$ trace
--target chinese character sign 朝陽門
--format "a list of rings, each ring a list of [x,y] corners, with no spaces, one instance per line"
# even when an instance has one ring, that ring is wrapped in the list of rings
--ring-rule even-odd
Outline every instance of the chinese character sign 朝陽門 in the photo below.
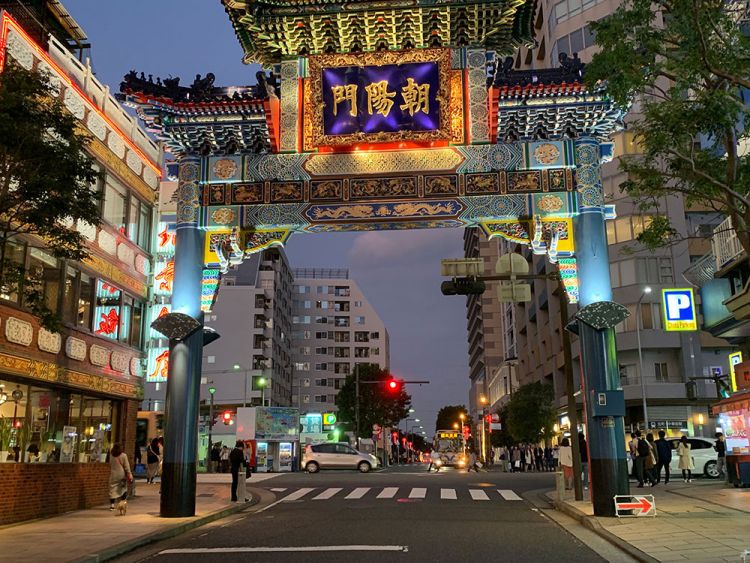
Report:
[[[351,66],[322,69],[323,116],[324,135],[346,135],[356,133],[371,133],[409,131],[433,131],[440,128],[440,109],[438,101],[439,86],[439,69],[437,62],[423,62],[358,67]]]

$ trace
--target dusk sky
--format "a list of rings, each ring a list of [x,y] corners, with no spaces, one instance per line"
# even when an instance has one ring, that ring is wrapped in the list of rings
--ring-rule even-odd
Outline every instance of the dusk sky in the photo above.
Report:
[[[461,297],[443,297],[440,292],[440,257],[462,257],[462,229],[354,233],[293,235],[286,249],[292,267],[346,267],[387,325],[391,344],[391,370],[397,377],[431,381],[430,385],[409,387],[417,417],[431,438],[437,409],[446,404],[468,403],[468,367],[465,299]],[[217,86],[254,84],[257,67],[241,63],[242,50],[219,0],[131,0],[124,2],[93,0],[66,0],[64,4],[86,33],[92,45],[92,66],[98,78],[116,92],[124,74],[131,69],[158,77],[179,76],[183,85],[189,85],[197,74],[215,73]]]

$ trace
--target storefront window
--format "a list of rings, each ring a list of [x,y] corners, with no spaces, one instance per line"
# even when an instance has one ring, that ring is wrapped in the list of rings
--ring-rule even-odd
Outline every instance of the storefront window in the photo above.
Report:
[[[121,310],[121,295],[122,293],[120,289],[106,282],[99,280],[97,284],[96,299],[96,304],[94,316],[94,333],[116,340],[119,338],[119,333]]]
[[[3,461],[23,461],[24,457],[25,446],[29,438],[29,428],[25,420],[28,397],[28,386],[9,381],[3,380],[0,383],[0,430],[0,451]]]

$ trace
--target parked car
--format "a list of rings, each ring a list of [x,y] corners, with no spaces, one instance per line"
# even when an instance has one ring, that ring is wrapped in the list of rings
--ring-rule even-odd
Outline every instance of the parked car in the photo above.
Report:
[[[714,479],[719,477],[719,473],[717,467],[717,452],[713,449],[716,442],[715,438],[696,437],[688,438],[691,449],[694,465],[694,475],[698,475],[702,474],[705,477]],[[670,471],[674,477],[679,478],[681,473],[677,466],[679,460],[676,450],[680,438],[676,437],[665,438],[670,444],[673,451],[672,458],[670,464]],[[628,454],[628,472],[632,474],[632,461]]]
[[[302,468],[311,473],[315,473],[322,469],[356,469],[365,474],[378,466],[378,459],[373,455],[361,452],[344,443],[322,443],[320,444],[306,446],[302,461]]]

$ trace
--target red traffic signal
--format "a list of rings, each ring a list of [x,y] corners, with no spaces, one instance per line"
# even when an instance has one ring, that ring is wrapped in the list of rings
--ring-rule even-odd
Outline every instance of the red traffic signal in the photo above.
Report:
[[[232,417],[232,413],[228,411],[227,411],[222,414],[223,421],[225,425],[229,425],[231,421]]]
[[[388,391],[391,392],[398,392],[401,388],[401,382],[395,379],[391,379],[387,382],[386,386]]]

